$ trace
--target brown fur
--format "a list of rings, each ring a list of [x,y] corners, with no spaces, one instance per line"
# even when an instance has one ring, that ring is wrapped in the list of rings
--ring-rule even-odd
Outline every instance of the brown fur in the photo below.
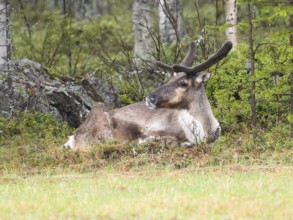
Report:
[[[75,136],[76,146],[78,146],[78,148],[82,147],[86,145],[89,145],[113,139],[113,128],[112,113],[110,109],[102,103],[99,103],[95,104],[87,118],[77,130]]]

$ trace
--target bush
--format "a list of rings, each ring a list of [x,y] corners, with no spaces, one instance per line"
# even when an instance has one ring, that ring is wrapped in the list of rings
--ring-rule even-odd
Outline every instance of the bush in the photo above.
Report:
[[[9,140],[14,138],[17,136],[24,140],[32,143],[37,142],[41,140],[55,140],[59,138],[63,138],[73,132],[66,123],[60,122],[49,113],[45,114],[37,113],[39,112],[33,112],[25,111],[23,112],[18,112],[14,117],[10,119],[6,119],[2,117],[0,119],[0,132],[1,130],[0,141],[1,145],[5,145]]]

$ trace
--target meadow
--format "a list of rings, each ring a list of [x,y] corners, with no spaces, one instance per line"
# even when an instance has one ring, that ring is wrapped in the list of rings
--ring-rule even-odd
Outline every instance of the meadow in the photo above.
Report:
[[[293,167],[287,166],[244,166],[235,164],[228,166],[209,167],[197,168],[192,167],[179,170],[157,169],[149,166],[139,170],[119,171],[110,167],[86,173],[76,173],[59,170],[54,173],[47,171],[40,174],[26,176],[14,173],[6,174],[0,179],[0,219],[293,219]]]
[[[269,132],[262,133],[260,129],[258,138],[254,140],[252,134],[248,132],[229,134],[223,134],[220,139],[211,145],[200,145],[193,148],[173,147],[159,143],[154,143],[141,145],[133,144],[125,145],[114,142],[110,143],[104,143],[90,147],[83,151],[72,151],[61,147],[66,140],[66,136],[74,132],[68,126],[57,121],[49,115],[26,112],[13,119],[0,121],[0,198],[0,219],[140,219],[293,219],[293,168],[292,164],[293,152],[291,139],[285,138],[288,131],[287,127],[280,126]]]

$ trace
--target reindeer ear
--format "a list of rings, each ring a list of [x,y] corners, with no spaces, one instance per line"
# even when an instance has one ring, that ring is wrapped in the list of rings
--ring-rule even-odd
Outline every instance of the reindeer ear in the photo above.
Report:
[[[203,73],[199,75],[198,75],[195,80],[196,82],[196,83],[200,84],[201,83],[206,83],[209,79],[211,74],[209,73]]]

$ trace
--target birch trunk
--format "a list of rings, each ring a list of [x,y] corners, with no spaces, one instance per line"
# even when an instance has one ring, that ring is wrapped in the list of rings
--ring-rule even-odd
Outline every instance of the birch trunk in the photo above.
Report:
[[[230,24],[229,25],[229,26],[226,30],[226,34],[227,40],[230,40],[233,44],[233,50],[237,44],[237,1],[235,0],[226,0],[226,23]]]
[[[132,19],[133,23],[134,41],[134,62],[140,62],[146,60],[153,60],[154,56],[155,49],[155,45],[153,32],[154,26],[153,28],[154,18],[154,0],[134,0],[133,7],[133,12]]]
[[[9,23],[9,8],[8,1],[6,0],[0,0],[0,65],[4,63],[11,58],[10,42]]]
[[[14,90],[12,84],[12,80],[10,68],[9,63],[6,62],[11,60],[11,46],[10,29],[9,24],[10,26],[10,9],[9,0],[0,0],[0,64],[4,67],[3,69],[6,73],[3,75],[7,74],[6,82],[7,84],[7,95],[9,103],[9,118],[11,118],[13,114],[14,110],[14,98],[13,100]]]
[[[182,0],[159,0],[159,29],[160,37],[163,43],[164,42],[171,43],[175,41],[180,42],[180,41],[184,34],[183,15],[183,9]]]

